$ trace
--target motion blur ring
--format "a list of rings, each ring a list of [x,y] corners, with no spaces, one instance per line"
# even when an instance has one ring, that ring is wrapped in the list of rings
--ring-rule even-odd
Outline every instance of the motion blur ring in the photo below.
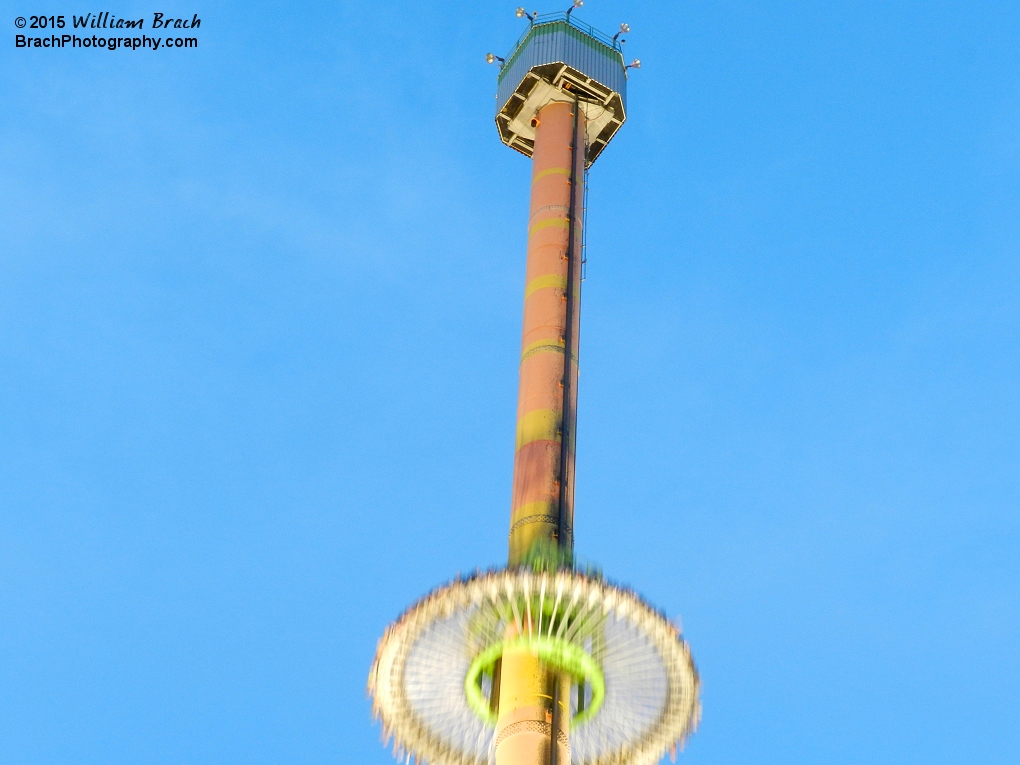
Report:
[[[699,680],[690,652],[677,627],[633,592],[575,571],[537,572],[526,569],[507,569],[484,573],[437,588],[408,609],[386,631],[379,644],[368,682],[374,712],[383,724],[384,737],[397,753],[434,765],[488,765],[493,762],[496,715],[491,678],[496,660],[507,650],[527,650],[551,668],[568,674],[581,693],[571,693],[570,762],[574,765],[642,765],[655,762],[669,750],[683,744],[700,719]]]

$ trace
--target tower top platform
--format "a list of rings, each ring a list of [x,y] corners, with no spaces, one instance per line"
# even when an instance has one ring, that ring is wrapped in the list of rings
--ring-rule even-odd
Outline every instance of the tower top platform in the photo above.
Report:
[[[538,15],[502,64],[497,83],[496,123],[503,143],[530,157],[533,153],[537,112],[550,103],[579,101],[586,118],[587,144],[586,164],[591,165],[625,121],[627,75],[621,44],[565,13]]]

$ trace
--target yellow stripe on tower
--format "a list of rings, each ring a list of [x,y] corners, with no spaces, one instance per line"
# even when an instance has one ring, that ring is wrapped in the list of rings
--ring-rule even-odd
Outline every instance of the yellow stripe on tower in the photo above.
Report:
[[[549,218],[536,223],[529,228],[529,234],[533,234],[548,227],[559,227],[565,229],[569,229],[569,220],[566,218]]]
[[[548,168],[534,175],[533,179],[533,183],[547,176],[554,174],[561,174],[569,177],[571,170],[568,168],[552,167],[554,168]]]
[[[518,450],[525,445],[539,440],[560,441],[560,421],[561,413],[551,409],[536,409],[520,417],[517,424],[516,443],[516,449]]]
[[[565,290],[567,285],[567,276],[558,274],[551,274],[537,277],[529,282],[526,287],[525,298],[526,299],[537,290],[550,287],[556,287]]]

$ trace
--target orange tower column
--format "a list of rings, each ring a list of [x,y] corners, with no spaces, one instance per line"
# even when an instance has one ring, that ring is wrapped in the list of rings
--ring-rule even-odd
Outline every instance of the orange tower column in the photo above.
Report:
[[[553,102],[538,113],[534,150],[526,273],[509,553],[510,565],[518,564],[536,539],[556,540],[565,549],[572,549],[572,537],[577,373],[584,163],[584,114],[573,103]]]
[[[554,102],[539,110],[535,136],[527,260],[509,554],[509,565],[519,565],[536,540],[544,540],[572,550],[573,498],[580,284],[585,144],[584,116],[576,103]],[[570,711],[570,677],[548,672],[535,656],[524,650],[507,650],[501,659],[495,748],[496,765],[570,765],[568,723]]]

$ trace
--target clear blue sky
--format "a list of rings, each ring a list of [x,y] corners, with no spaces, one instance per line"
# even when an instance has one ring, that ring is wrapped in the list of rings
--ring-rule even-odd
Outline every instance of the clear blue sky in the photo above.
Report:
[[[0,763],[120,765],[386,763],[363,687],[382,628],[419,595],[457,573],[505,560],[529,164],[499,143],[492,119],[495,74],[483,54],[505,53],[521,30],[512,2],[120,3],[95,6],[8,0],[0,24],[0,363]],[[630,80],[628,123],[591,171],[588,266],[583,302],[577,552],[683,621],[703,678],[704,723],[681,760],[689,765],[1020,762],[1020,405],[1020,16],[1015,1],[662,1],[590,0],[578,16],[609,32],[629,21],[628,53],[645,64]],[[15,15],[94,11],[125,17],[200,14],[200,49],[187,51],[15,50]]]

